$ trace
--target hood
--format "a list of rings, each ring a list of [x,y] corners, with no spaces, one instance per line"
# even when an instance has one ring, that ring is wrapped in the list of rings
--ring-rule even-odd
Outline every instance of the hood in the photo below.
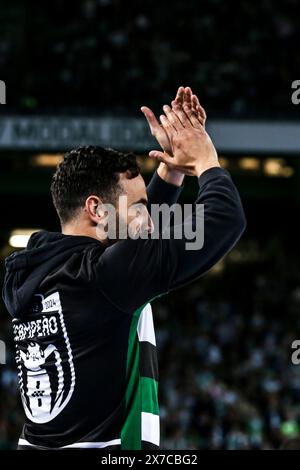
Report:
[[[82,250],[89,244],[93,244],[102,245],[98,241],[90,237],[80,236],[64,235],[60,233],[41,231],[33,234],[30,238],[26,249],[12,254],[5,260],[5,266],[6,270],[2,295],[5,304],[12,317],[20,318],[28,305],[41,282],[49,273],[69,258],[75,251]]]

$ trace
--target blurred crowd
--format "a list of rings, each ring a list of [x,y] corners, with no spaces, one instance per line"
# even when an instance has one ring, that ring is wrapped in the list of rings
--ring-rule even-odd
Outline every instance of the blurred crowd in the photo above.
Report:
[[[298,272],[297,257],[291,258],[275,244],[265,259],[260,253],[254,263],[250,258],[245,262],[245,252],[250,252],[249,246],[236,249],[208,275],[189,286],[156,301],[153,306],[157,340],[160,371],[159,393],[161,420],[161,449],[278,449],[286,439],[298,436],[300,432],[300,365],[293,365],[291,359],[293,351],[291,347],[294,340],[300,339],[300,276]],[[18,391],[8,315],[1,310],[0,321],[0,336],[8,342],[8,364],[0,367],[0,448],[14,448],[23,419]],[[261,250],[266,256],[266,249]]]
[[[55,0],[33,3],[28,0],[4,1],[0,25],[0,78],[7,81],[8,105],[26,111],[48,111],[63,112],[71,108],[75,112],[129,113],[138,114],[141,104],[158,106],[170,101],[177,87],[182,84],[192,86],[212,115],[220,115],[228,117],[291,116],[297,112],[297,107],[291,105],[291,83],[298,78],[300,59],[298,48],[300,32],[299,14],[300,8],[298,0],[271,0],[251,1],[216,0],[157,2],[142,2],[135,0],[129,3],[119,0],[75,0],[71,3],[64,0]]]
[[[300,337],[300,277],[297,271],[297,259],[284,259],[283,251],[276,253],[276,265],[263,266],[247,264],[236,269],[226,270],[219,276],[212,275],[204,278],[184,292],[176,294],[157,305],[157,315],[160,325],[158,332],[158,343],[160,347],[160,382],[163,447],[169,449],[279,449],[285,441],[298,436],[300,429],[300,366],[292,364],[292,343]]]

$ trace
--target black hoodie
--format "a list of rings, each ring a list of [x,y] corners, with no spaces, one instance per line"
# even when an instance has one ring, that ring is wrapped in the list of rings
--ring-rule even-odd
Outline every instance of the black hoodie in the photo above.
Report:
[[[150,300],[199,277],[229,251],[245,229],[245,219],[239,196],[228,172],[218,167],[205,172],[199,179],[199,191],[196,204],[204,204],[204,245],[198,250],[186,250],[186,238],[177,239],[171,235],[171,239],[123,240],[106,249],[97,239],[83,236],[69,236],[58,233],[40,232],[32,235],[26,250],[12,254],[6,261],[6,273],[2,297],[12,318],[21,395],[24,408],[27,417],[19,443],[20,448],[100,447],[129,449],[154,448],[159,446],[159,408],[157,398],[158,374],[155,337]],[[149,204],[161,203],[174,204],[181,190],[166,183],[155,174],[148,188]],[[195,213],[185,220],[184,224],[195,227]]]

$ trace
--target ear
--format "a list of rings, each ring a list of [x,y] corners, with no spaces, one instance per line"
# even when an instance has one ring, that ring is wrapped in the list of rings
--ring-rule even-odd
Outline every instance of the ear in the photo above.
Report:
[[[106,214],[102,200],[97,196],[93,195],[91,195],[86,199],[85,206],[85,211],[87,214],[90,220],[96,224],[99,224],[105,218]]]

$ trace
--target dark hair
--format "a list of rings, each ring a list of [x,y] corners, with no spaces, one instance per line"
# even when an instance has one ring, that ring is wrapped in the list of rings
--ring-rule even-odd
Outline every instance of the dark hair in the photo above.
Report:
[[[74,217],[79,208],[84,206],[86,198],[92,194],[99,196],[105,202],[113,202],[117,194],[121,189],[119,185],[119,173],[128,172],[128,178],[132,178],[138,175],[140,171],[134,154],[128,154],[122,153],[113,149],[109,149],[93,146],[83,146],[65,153],[63,161],[59,165],[53,177],[51,187],[51,193],[54,204],[62,225]]]

